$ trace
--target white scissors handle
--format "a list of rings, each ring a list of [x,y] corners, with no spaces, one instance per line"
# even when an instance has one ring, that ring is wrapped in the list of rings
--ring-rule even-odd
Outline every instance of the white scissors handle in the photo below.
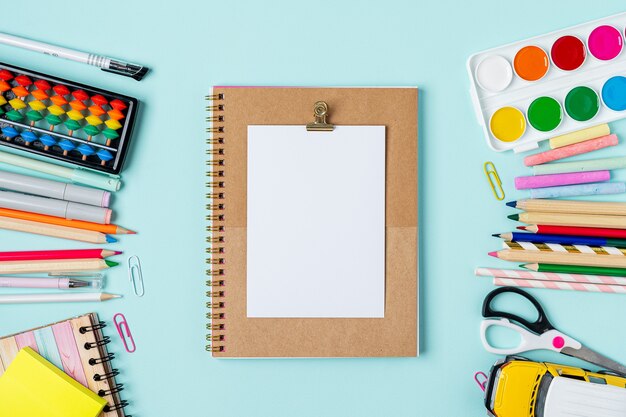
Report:
[[[491,353],[503,355],[515,354],[535,350],[551,350],[560,353],[563,348],[568,347],[575,349],[580,349],[583,345],[576,340],[554,329],[548,331],[540,335],[531,332],[519,325],[515,324],[504,318],[498,319],[486,319],[481,322],[481,340],[485,349]],[[494,326],[503,327],[514,331],[520,335],[521,341],[518,346],[511,348],[498,348],[491,345],[487,339],[487,332],[489,328]]]

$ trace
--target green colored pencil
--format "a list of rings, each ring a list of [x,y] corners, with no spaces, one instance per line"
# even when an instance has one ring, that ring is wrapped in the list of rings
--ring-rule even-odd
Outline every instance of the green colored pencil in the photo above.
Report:
[[[565,265],[548,264],[538,263],[533,263],[529,264],[524,264],[519,266],[529,270],[540,272],[569,273],[575,274],[594,275],[617,276],[626,277],[626,268],[595,267],[591,266]]]

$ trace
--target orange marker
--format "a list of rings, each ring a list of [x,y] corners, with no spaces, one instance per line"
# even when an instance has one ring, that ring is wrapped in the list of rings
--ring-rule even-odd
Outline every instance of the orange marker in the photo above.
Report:
[[[113,224],[101,224],[76,220],[69,220],[57,217],[21,211],[2,208],[0,208],[0,216],[37,222],[41,223],[57,225],[85,230],[95,231],[107,234],[135,234],[135,232]]]

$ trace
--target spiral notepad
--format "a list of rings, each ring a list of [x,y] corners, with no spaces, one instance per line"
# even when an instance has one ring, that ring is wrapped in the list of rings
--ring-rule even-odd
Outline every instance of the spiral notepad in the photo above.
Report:
[[[16,334],[0,338],[0,374],[1,376],[22,348],[29,347],[84,386],[109,401],[100,417],[129,417],[124,412],[124,408],[128,405],[127,401],[121,399],[119,394],[123,389],[122,384],[117,384],[115,378],[120,372],[112,367],[111,362],[114,358],[113,354],[107,352],[106,346],[110,341],[109,337],[103,335],[102,330],[107,324],[98,320],[95,312]]]
[[[417,106],[417,88],[323,88],[215,87],[208,97],[207,202],[207,320],[207,350],[218,358],[416,356],[418,351],[417,288]],[[347,202],[353,212],[363,207],[354,220],[341,211],[344,220],[333,224],[325,233],[300,223],[311,217],[311,206],[320,205],[318,216],[332,214],[332,208]],[[320,101],[327,102],[330,122],[337,127],[333,132],[310,132],[321,141],[308,150],[290,142],[315,140],[307,134],[306,125],[313,121],[313,105]],[[302,250],[306,244],[294,251],[281,238],[300,239],[289,227],[291,223],[295,230],[307,230],[330,243],[319,251]],[[337,183],[348,184],[344,196],[339,189],[326,190],[324,184],[334,184],[332,175],[354,174],[353,178],[338,178]],[[303,188],[319,177],[324,183],[311,188],[313,196],[297,190],[296,182],[304,178]],[[295,161],[309,151],[311,158],[319,159],[319,169],[329,168],[323,175],[315,176],[316,165],[306,158]],[[288,176],[300,168],[310,170],[308,175],[292,175],[287,182],[277,176]],[[292,285],[289,278],[311,281],[317,286]],[[293,272],[306,267],[318,272],[306,276]],[[347,141],[348,147],[335,147],[332,138]],[[310,287],[315,289],[315,299],[302,298]],[[369,186],[374,190],[371,201],[363,190]],[[359,287],[357,277],[363,276],[368,288]],[[366,233],[369,226],[381,229],[379,233]],[[352,267],[361,274],[346,278]],[[288,195],[297,195],[299,202],[288,201]],[[343,309],[341,299],[351,304]],[[259,140],[252,148],[250,140]],[[285,209],[283,203],[295,203]],[[326,153],[322,143],[329,143]],[[302,213],[288,213],[303,208]],[[366,172],[370,163],[373,173]]]

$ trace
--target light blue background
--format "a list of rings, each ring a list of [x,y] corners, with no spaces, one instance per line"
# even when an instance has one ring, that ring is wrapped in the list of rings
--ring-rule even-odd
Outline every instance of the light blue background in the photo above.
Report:
[[[0,45],[0,60],[137,97],[142,103],[131,156],[124,172],[124,188],[114,198],[118,224],[141,231],[110,247],[141,258],[146,282],[146,297],[137,299],[130,291],[125,266],[109,272],[109,291],[125,294],[124,299],[99,305],[0,306],[0,335],[9,333],[94,310],[107,320],[117,311],[125,313],[139,346],[136,354],[125,354],[112,328],[108,328],[126,389],[123,395],[133,402],[128,411],[135,416],[384,416],[484,416],[481,393],[471,378],[476,370],[487,370],[496,358],[482,349],[478,333],[482,298],[492,287],[489,280],[472,276],[475,266],[506,266],[485,254],[500,247],[490,234],[510,230],[514,224],[504,217],[513,211],[493,199],[482,171],[484,161],[493,160],[502,177],[508,197],[525,197],[513,189],[513,177],[531,172],[522,165],[522,155],[494,153],[487,148],[471,107],[465,61],[471,53],[622,11],[623,1],[528,1],[524,3],[495,0],[474,2],[354,1],[123,1],[89,2],[57,0],[13,3],[0,24],[2,31],[136,61],[154,69],[141,84],[82,65]],[[215,85],[255,85],[372,86],[419,85],[421,241],[420,314],[421,354],[419,358],[312,360],[213,360],[205,351],[204,206],[204,95]],[[623,340],[625,305],[623,296],[564,292],[536,291],[557,326],[619,361],[626,362]],[[81,247],[52,239],[0,231],[0,250],[18,250]],[[574,363],[571,359],[539,352],[534,358]],[[624,138],[626,124],[616,122],[613,129]],[[623,146],[601,155],[623,154]]]

